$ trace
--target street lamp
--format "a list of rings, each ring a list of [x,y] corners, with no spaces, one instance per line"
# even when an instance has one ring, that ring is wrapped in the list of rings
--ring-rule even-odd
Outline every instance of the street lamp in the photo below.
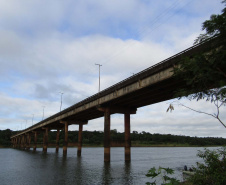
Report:
[[[42,121],[44,118],[44,110],[45,106],[41,106],[43,107],[43,114]]]
[[[100,67],[103,65],[99,64],[94,64],[99,66],[99,93],[100,91]]]
[[[62,92],[58,92],[61,94],[61,99],[60,110],[61,112],[62,102],[62,95],[65,93]]]
[[[32,114],[32,126],[33,124],[34,114]]]

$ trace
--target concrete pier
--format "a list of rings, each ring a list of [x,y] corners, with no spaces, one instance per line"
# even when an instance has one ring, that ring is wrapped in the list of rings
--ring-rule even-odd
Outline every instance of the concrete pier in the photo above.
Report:
[[[47,152],[48,142],[48,135],[49,129],[47,128],[42,128],[46,131],[43,133],[43,152],[47,153],[45,152]]]
[[[82,135],[83,125],[81,122],[79,125],[78,139],[78,145],[77,152],[77,156],[81,156],[82,144]]]
[[[31,136],[31,134],[29,132],[27,135],[27,145],[26,149],[29,150],[30,150]]]
[[[130,115],[131,114],[127,113],[125,114],[124,115],[124,120],[125,124],[124,122],[125,132],[125,161],[130,161],[131,159],[131,151],[130,146],[131,148],[130,132]]]
[[[56,153],[58,153],[59,149],[59,137],[60,131],[61,130],[57,129],[56,138]]]
[[[34,131],[34,142],[33,151],[36,151],[37,145],[37,135],[38,135],[37,131]]]
[[[106,108],[104,114],[104,161],[106,162],[110,162],[110,140],[111,142],[110,137],[110,108]]]
[[[25,147],[25,135],[23,133],[22,140],[22,148],[24,151]]]
[[[63,149],[63,155],[66,156],[67,154],[68,140],[68,123],[66,122],[64,122],[65,128],[64,127],[65,135]]]

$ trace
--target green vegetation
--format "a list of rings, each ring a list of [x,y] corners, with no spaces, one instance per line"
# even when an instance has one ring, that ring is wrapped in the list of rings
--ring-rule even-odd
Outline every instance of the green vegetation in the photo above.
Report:
[[[13,134],[13,131],[9,130],[11,129],[7,129],[5,130],[0,130],[0,147],[7,147],[11,146],[11,142],[10,138]]]
[[[188,179],[188,183],[189,182],[196,185],[202,185],[206,184],[211,185],[225,185],[226,183],[226,147],[223,147],[215,151],[212,151],[208,149],[205,149],[205,151],[199,151],[197,155],[199,157],[203,159],[205,163],[197,163],[197,167],[193,167],[193,171],[195,172],[194,176],[192,176]]]
[[[196,39],[195,43],[201,43],[205,42],[215,36],[215,42],[208,44],[207,52],[201,52],[191,57],[186,58],[178,63],[173,70],[175,79],[176,78],[185,80],[186,86],[180,89],[175,93],[175,97],[185,97],[190,100],[204,100],[209,101],[215,105],[216,109],[216,113],[212,114],[205,112],[205,110],[200,111],[188,107],[182,104],[178,104],[183,106],[193,111],[211,116],[218,120],[226,129],[226,126],[220,118],[220,108],[226,105],[226,48],[225,44],[226,40],[226,8],[224,8],[221,14],[217,15],[211,15],[210,20],[206,20],[203,24],[202,29],[206,31],[206,33],[201,35]],[[172,103],[167,110],[174,110],[173,103]],[[224,0],[222,3],[226,4],[226,0]]]
[[[169,168],[164,168],[160,167],[157,169],[154,167],[150,169],[146,175],[148,177],[152,177],[150,178],[155,179],[154,182],[148,182],[145,184],[150,185],[156,185],[156,178],[157,176],[161,176],[161,179],[159,179],[163,182],[160,184],[169,185],[179,185],[180,183],[180,181],[175,178],[169,176],[173,174],[174,174],[174,170]],[[157,184],[159,184],[158,182]]]
[[[174,147],[177,146],[181,147],[190,146],[221,146],[226,145],[226,138],[216,138],[210,137],[202,138],[186,136],[182,136],[167,134],[166,135],[162,134],[156,134],[158,133],[153,134],[144,131],[139,133],[136,131],[131,132],[131,145],[134,146],[161,146],[159,147],[166,146]],[[103,146],[104,134],[102,131],[83,131],[83,146]],[[8,147],[12,145],[11,144],[10,137],[18,132],[8,130],[0,130],[0,146]],[[116,129],[111,131],[111,145],[113,146],[124,147],[124,133],[119,132],[118,133]],[[69,146],[75,146],[78,141],[78,131],[68,131],[68,138]],[[55,146],[56,140],[56,131],[50,131],[48,140],[49,142],[49,146]],[[64,140],[64,133],[63,129],[60,133],[60,144],[62,147]],[[38,144],[42,144],[43,140],[43,135],[41,132],[38,136]],[[33,135],[31,142],[33,142]]]
[[[155,167],[154,167],[150,169],[146,175],[148,177],[150,177],[155,180],[152,182],[147,182],[146,184],[152,185],[156,185],[156,176],[159,181],[159,176],[161,176],[162,183],[160,184],[167,185],[177,185],[181,184],[188,185],[225,185],[226,183],[226,147],[222,147],[222,148],[216,150],[212,150],[206,149],[203,151],[199,151],[197,155],[199,157],[203,159],[204,163],[197,163],[197,167],[193,167],[193,169],[194,175],[187,179],[186,182],[181,183],[176,179],[169,176],[170,175],[175,174],[173,170],[169,168],[164,168],[160,167],[157,171]]]

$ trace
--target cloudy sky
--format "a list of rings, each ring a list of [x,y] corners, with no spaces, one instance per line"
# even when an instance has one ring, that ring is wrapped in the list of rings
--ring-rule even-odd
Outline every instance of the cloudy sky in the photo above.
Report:
[[[211,14],[219,14],[223,6],[220,0],[118,0],[111,1],[107,0],[49,0],[45,1],[35,0],[0,0],[0,129],[6,129],[19,130],[32,125],[32,118],[34,114],[34,123],[40,122],[43,116],[43,105],[45,118],[58,112],[60,108],[60,92],[64,92],[62,110],[98,92],[98,67],[95,63],[102,64],[101,71],[101,86],[102,90],[118,82],[191,46],[198,35],[202,33],[201,26],[202,22],[209,18]],[[167,108],[172,100],[138,109],[137,114],[131,116],[131,130],[142,131],[153,133],[171,134],[206,137],[226,137],[226,130],[218,121],[211,117],[193,112],[179,106],[175,106],[175,111],[171,113],[166,113]],[[182,100],[182,103],[198,110],[203,110],[210,113],[215,113],[215,107],[209,103]],[[84,130],[98,130],[103,131],[103,118],[89,121],[88,125],[84,126]],[[123,115],[112,115],[111,128],[123,132]],[[221,109],[221,119],[226,122],[225,107]],[[78,129],[77,126],[70,126],[70,130]]]

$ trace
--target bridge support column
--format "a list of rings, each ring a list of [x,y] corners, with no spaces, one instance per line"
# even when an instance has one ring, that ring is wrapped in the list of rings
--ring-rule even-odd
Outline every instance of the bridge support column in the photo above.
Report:
[[[27,135],[27,148],[25,149],[30,150],[30,148],[31,136],[29,132]]]
[[[24,151],[26,144],[25,138],[26,140],[25,135],[23,135],[22,140],[22,148]]]
[[[124,119],[125,123],[124,122],[125,132],[125,161],[130,161],[131,159],[131,147],[130,132],[130,115],[129,113],[125,113],[124,115]]]
[[[22,140],[21,136],[17,136],[19,137],[19,141],[18,146],[20,150],[22,146],[21,145],[21,140]]]
[[[43,152],[46,153],[47,152],[48,142],[48,133],[49,129],[47,128],[42,128],[45,129],[44,135],[43,138]]]
[[[19,138],[17,137],[15,138],[16,142],[15,148],[19,148],[18,147]]]
[[[22,146],[20,146],[21,141],[21,137],[19,135],[18,138],[18,142],[17,147],[18,149]]]
[[[18,136],[20,137],[20,143],[19,148],[22,149],[22,136]]]
[[[29,135],[25,134],[25,150],[29,149],[28,148],[28,136]]]
[[[106,162],[110,162],[110,113],[111,115],[110,110],[110,108],[106,108],[105,112],[104,113],[104,161]]]
[[[65,135],[63,149],[63,155],[66,156],[67,154],[68,138],[68,124],[66,121],[64,124],[65,126],[65,130],[64,128],[65,132]]]
[[[57,129],[56,138],[56,153],[58,153],[59,149],[59,137],[60,131],[61,130]]]
[[[33,151],[36,151],[37,145],[37,131],[35,131],[34,134],[34,142]]]
[[[82,144],[82,138],[83,124],[79,124],[78,140],[77,156],[81,157],[79,156],[81,156]]]

